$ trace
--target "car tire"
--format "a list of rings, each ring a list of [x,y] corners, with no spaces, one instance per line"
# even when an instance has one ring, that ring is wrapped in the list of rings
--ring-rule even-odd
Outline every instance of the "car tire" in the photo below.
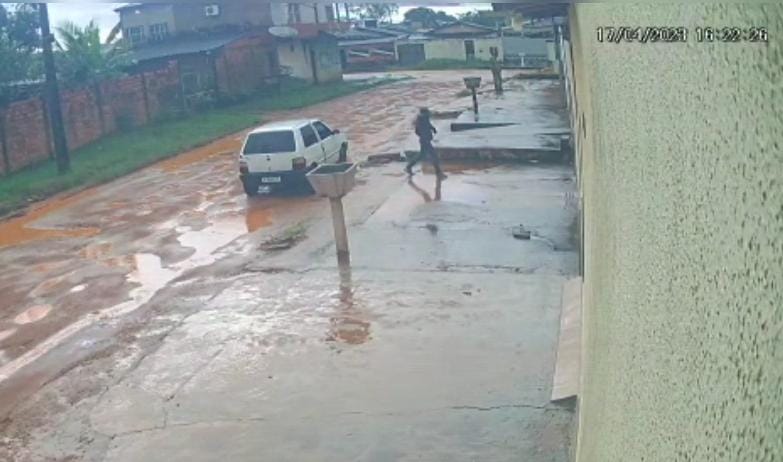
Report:
[[[348,147],[347,143],[344,143],[341,147],[339,154],[338,161],[340,163],[348,162],[347,161],[347,157]]]
[[[243,188],[247,196],[253,196],[257,195],[259,186],[256,182],[249,180],[242,180]]]

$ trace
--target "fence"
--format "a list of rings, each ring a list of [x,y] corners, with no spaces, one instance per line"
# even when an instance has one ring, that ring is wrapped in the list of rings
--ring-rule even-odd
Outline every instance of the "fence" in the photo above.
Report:
[[[61,92],[61,102],[67,141],[70,149],[76,149],[116,131],[146,124],[180,110],[182,106],[180,81],[177,67],[173,62],[160,69],[102,82],[85,87]],[[52,157],[54,153],[51,128],[44,98],[38,97],[12,103],[0,110],[0,150],[2,154],[0,173],[6,174]]]

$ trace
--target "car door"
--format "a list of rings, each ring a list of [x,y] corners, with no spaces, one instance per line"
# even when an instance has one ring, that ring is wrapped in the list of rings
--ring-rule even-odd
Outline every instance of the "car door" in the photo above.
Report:
[[[334,132],[324,123],[320,121],[315,121],[313,125],[321,140],[324,150],[327,162],[337,162],[341,145],[340,141]]]
[[[299,129],[303,143],[303,155],[307,160],[308,167],[314,163],[320,164],[325,161],[325,157],[324,150],[314,128],[309,123],[303,126]]]

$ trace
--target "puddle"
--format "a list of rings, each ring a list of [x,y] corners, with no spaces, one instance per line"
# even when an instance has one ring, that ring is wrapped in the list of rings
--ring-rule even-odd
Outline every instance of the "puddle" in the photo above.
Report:
[[[365,343],[371,339],[370,331],[371,329],[371,323],[363,318],[365,317],[362,312],[362,304],[355,297],[355,289],[353,285],[350,266],[343,265],[339,268],[340,278],[339,292],[335,295],[338,302],[337,310],[338,314],[330,318],[330,329],[326,336],[326,341],[339,341],[347,344],[356,345]]]
[[[266,227],[272,224],[271,214],[272,215],[270,208],[262,208],[257,201],[248,200],[246,211],[245,221],[247,232],[251,233],[261,228]]]
[[[52,308],[52,305],[36,305],[29,308],[18,315],[14,319],[14,324],[22,325],[32,323],[38,321],[48,315]]]
[[[134,254],[134,262],[135,270],[128,275],[127,279],[131,282],[140,284],[140,287],[131,291],[131,297],[134,299],[140,298],[145,299],[147,294],[153,294],[177,276],[179,272],[163,267],[161,259],[158,255],[146,253]]]
[[[31,226],[34,222],[53,212],[71,205],[93,194],[93,190],[89,189],[64,198],[49,200],[19,217],[13,218],[0,223],[0,248],[34,241],[59,238],[89,237],[98,234],[101,230],[95,227],[47,228]]]

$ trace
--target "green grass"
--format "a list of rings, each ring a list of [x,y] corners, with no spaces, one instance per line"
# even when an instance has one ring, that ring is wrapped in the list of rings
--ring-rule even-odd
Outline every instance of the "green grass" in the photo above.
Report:
[[[156,123],[127,132],[109,136],[71,152],[71,171],[59,176],[54,161],[46,161],[0,178],[0,216],[24,206],[28,203],[69,189],[86,187],[108,181],[160,160],[261,122],[264,112],[296,109],[390,83],[393,79],[376,79],[362,82],[339,82],[315,86],[311,86],[296,82],[286,82],[278,95],[254,95],[243,102],[229,107],[209,110],[186,118]]]

